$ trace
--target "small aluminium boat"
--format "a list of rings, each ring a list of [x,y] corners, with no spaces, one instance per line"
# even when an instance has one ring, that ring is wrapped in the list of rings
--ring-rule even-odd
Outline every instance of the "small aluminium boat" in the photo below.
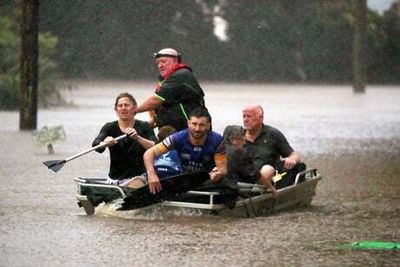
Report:
[[[233,217],[247,217],[264,216],[280,210],[310,205],[315,193],[316,186],[321,177],[316,168],[298,172],[294,177],[292,183],[281,188],[277,187],[277,193],[275,197],[262,185],[245,183],[238,182],[239,190],[238,195],[235,199],[233,205],[224,202],[223,193],[216,191],[203,191],[193,190],[171,197],[164,201],[162,199],[156,202],[163,209],[186,209],[199,211],[203,214],[210,214]],[[75,178],[78,193],[77,196],[78,205],[84,208],[87,215],[91,215],[95,213],[95,207],[104,201],[105,203],[128,198],[133,189],[121,187],[104,183],[107,178]]]

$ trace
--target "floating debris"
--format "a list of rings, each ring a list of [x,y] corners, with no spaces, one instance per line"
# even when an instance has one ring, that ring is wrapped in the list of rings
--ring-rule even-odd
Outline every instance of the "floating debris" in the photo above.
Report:
[[[360,241],[358,242],[353,242],[349,244],[339,245],[338,248],[342,248],[359,249],[381,249],[383,250],[400,249],[400,243],[392,242],[372,241]]]

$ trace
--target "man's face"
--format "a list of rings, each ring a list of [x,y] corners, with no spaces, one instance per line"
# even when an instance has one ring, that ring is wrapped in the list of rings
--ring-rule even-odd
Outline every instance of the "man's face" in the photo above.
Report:
[[[254,108],[243,109],[243,125],[246,130],[251,130],[255,128],[263,123],[263,118],[260,111],[259,113],[258,110]]]
[[[191,117],[189,121],[188,122],[188,127],[190,136],[195,139],[198,140],[202,139],[207,133],[209,131],[210,127],[210,123],[206,117]]]
[[[177,59],[173,57],[158,57],[160,58],[156,58],[156,65],[160,74],[160,75],[164,77],[170,70],[172,70],[175,64],[176,62],[177,64]]]
[[[117,114],[120,119],[125,120],[133,118],[135,114],[136,108],[136,107],[129,98],[125,97],[123,97],[118,100],[115,110]]]

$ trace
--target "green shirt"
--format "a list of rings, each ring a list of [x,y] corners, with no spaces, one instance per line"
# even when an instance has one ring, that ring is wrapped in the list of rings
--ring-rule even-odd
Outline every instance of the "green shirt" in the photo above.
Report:
[[[254,165],[259,169],[264,165],[270,165],[274,167],[276,162],[282,157],[286,157],[290,155],[294,150],[289,144],[282,132],[275,128],[267,125],[263,125],[262,131],[258,137],[252,142],[246,140],[245,147],[247,149],[253,160]]]
[[[156,110],[156,123],[159,128],[166,125],[169,125],[173,127],[178,131],[187,128],[187,121],[191,112],[196,108],[204,106],[204,93],[194,76],[189,68],[181,68],[177,70],[165,80],[161,81],[161,85],[159,90],[155,92],[155,96],[162,101],[162,105]]]

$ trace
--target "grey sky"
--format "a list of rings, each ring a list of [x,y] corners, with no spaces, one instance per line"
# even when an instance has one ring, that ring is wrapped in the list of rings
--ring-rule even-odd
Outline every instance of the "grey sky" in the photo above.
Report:
[[[396,1],[394,0],[369,0],[367,1],[369,9],[375,10],[382,14],[385,11],[390,8],[391,4]]]

